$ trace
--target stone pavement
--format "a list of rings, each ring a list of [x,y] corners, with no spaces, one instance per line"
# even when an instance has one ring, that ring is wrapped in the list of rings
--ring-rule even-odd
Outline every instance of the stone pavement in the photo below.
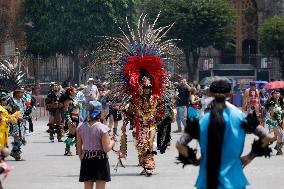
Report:
[[[35,122],[35,127],[36,135],[27,137],[28,144],[23,149],[23,158],[26,160],[17,162],[10,157],[6,160],[14,168],[7,179],[2,182],[5,189],[76,189],[83,188],[83,184],[78,182],[80,162],[77,156],[68,157],[63,156],[65,147],[64,143],[49,143],[48,133],[45,132],[47,123],[46,119],[42,119]],[[175,165],[175,159],[177,152],[174,146],[175,142],[181,134],[172,134],[172,145],[165,155],[160,154],[156,156],[157,164],[157,168],[154,175],[148,178],[137,174],[141,172],[141,168],[137,166],[137,159],[132,138],[128,133],[128,156],[125,162],[126,168],[119,167],[118,172],[114,172],[114,167],[117,161],[115,152],[109,152],[112,178],[112,181],[107,184],[107,188],[114,189],[193,189],[198,172],[198,167],[187,166],[183,169],[180,165]],[[269,159],[259,158],[253,161],[249,166],[245,168],[245,172],[251,184],[247,189],[278,189],[283,188],[284,184],[283,178],[284,174],[284,156],[273,156]],[[254,137],[248,136],[245,148],[247,152]],[[173,130],[176,130],[176,124],[173,124]],[[75,148],[72,148],[73,154],[75,154]],[[195,141],[191,145],[198,145]],[[120,147],[118,142],[116,147]]]

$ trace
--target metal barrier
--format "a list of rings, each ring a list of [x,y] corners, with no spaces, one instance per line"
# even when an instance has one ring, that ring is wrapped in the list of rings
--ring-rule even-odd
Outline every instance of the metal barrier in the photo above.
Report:
[[[48,111],[46,109],[45,101],[46,95],[38,95],[40,96],[35,96],[36,102],[35,120],[36,120],[37,122],[38,118],[47,117],[48,115]]]

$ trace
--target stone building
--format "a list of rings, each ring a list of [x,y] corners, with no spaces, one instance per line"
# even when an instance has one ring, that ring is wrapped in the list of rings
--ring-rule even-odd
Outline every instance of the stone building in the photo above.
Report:
[[[284,14],[284,0],[228,0],[236,10],[237,16],[236,24],[234,32],[234,39],[232,40],[233,48],[220,52],[210,48],[204,49],[204,57],[201,57],[200,62],[200,67],[201,69],[212,63],[217,64],[251,64],[258,68],[264,57],[262,57],[259,47],[259,42],[257,31],[259,25],[263,22],[265,18],[276,15]],[[30,23],[21,23],[20,19],[21,17],[21,4],[22,0],[0,0],[0,57],[11,56],[17,56],[16,47],[22,52],[25,48],[25,36],[23,30],[22,31],[23,26],[31,26]],[[63,80],[74,75],[74,67],[72,59],[60,56],[53,59],[51,63],[47,62],[50,60],[44,60],[45,63],[41,63],[41,59],[37,57],[31,61],[34,68],[28,70],[37,74],[37,77],[42,76],[43,78],[38,80],[46,79],[49,80],[56,80],[58,79]],[[274,79],[280,77],[277,60],[273,58],[273,67],[269,70]],[[55,77],[49,78],[44,75],[50,73],[49,67],[56,65],[56,70],[60,70],[60,74],[53,72]],[[65,69],[69,69],[68,70],[64,72]]]
[[[199,61],[199,70],[209,70],[218,64],[232,64],[231,68],[235,64],[248,64],[253,65],[256,71],[256,73],[262,71],[266,71],[269,76],[265,78],[274,79],[280,79],[281,75],[279,71],[279,61],[277,57],[266,57],[263,55],[259,46],[258,29],[265,19],[272,16],[280,15],[284,14],[284,0],[229,0],[236,12],[237,16],[235,22],[234,33],[234,37],[231,43],[231,47],[225,50],[221,51],[214,49],[209,47],[202,50],[202,56]],[[202,76],[210,76],[206,74]],[[247,68],[247,65],[243,66]],[[235,66],[238,68],[241,66]]]
[[[0,0],[0,55],[15,55],[15,50],[17,47],[20,51],[25,49],[25,38],[24,33],[22,29],[22,25],[20,20],[21,8],[21,0]]]
[[[260,53],[257,33],[258,27],[264,20],[266,18],[271,16],[283,14],[284,12],[284,0],[230,0],[237,13],[237,17],[235,29],[235,37],[233,42],[235,45],[235,49],[231,49],[231,52],[234,52],[235,56],[236,56],[235,63],[248,63],[248,60],[245,58],[240,59],[239,57],[251,55],[258,54]]]

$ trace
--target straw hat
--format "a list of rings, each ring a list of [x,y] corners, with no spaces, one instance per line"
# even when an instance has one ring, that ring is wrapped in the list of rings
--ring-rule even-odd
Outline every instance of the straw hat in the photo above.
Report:
[[[86,87],[85,86],[84,84],[80,84],[78,88],[78,90],[82,90]]]

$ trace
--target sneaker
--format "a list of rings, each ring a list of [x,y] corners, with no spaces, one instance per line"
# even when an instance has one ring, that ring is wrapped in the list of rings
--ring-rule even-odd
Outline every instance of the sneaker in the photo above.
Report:
[[[62,139],[58,139],[58,142],[63,142],[63,140]]]
[[[32,132],[27,132],[26,131],[25,136],[29,136],[33,134]]]
[[[148,177],[152,176],[152,170],[150,170],[146,169],[146,175],[144,176]]]

